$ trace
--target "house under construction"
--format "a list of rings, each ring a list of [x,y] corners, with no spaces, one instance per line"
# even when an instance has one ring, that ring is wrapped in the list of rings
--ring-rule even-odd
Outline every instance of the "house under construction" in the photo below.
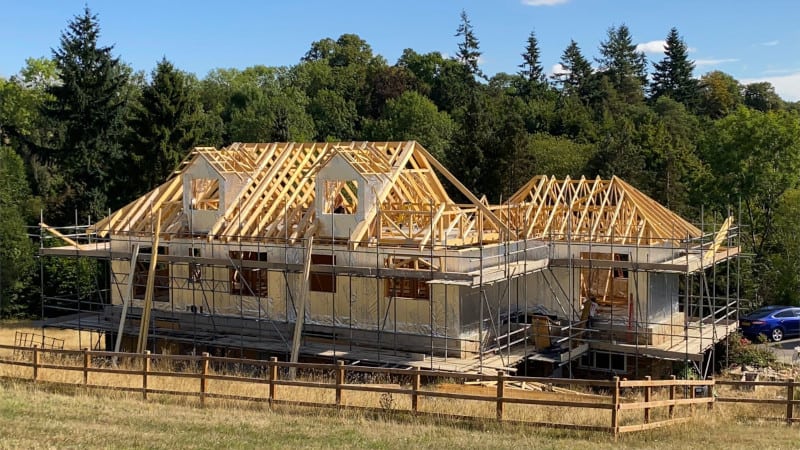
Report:
[[[462,372],[486,372],[523,369],[541,374],[572,375],[573,369],[655,376],[671,373],[673,361],[690,362],[703,372],[709,367],[714,346],[737,327],[737,299],[708,287],[706,273],[729,275],[738,250],[731,218],[707,234],[620,179],[557,179],[541,176],[532,179],[502,205],[493,205],[475,196],[417,142],[375,142],[234,144],[223,149],[195,148],[165,183],[95,224],[71,234],[42,224],[43,232],[64,240],[67,245],[40,249],[45,257],[89,257],[109,261],[110,287],[93,308],[70,305],[73,314],[48,320],[48,326],[89,329],[104,333],[107,348],[177,352],[204,351],[251,357],[281,356],[288,359],[341,360],[366,365],[412,366]],[[445,190],[443,179],[467,201],[456,204]]]

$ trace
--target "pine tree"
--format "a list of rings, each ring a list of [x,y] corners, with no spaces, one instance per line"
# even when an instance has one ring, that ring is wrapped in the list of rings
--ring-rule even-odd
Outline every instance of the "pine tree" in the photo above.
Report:
[[[662,96],[667,96],[689,107],[696,103],[698,95],[698,82],[692,75],[694,68],[694,62],[688,59],[688,48],[684,41],[679,35],[677,29],[673,27],[666,38],[665,56],[661,61],[654,64],[654,70],[650,87],[651,97],[654,100]]]
[[[167,59],[162,59],[152,74],[152,82],[143,88],[140,104],[136,109],[131,125],[134,132],[133,161],[141,177],[141,191],[146,191],[162,182],[183,158],[188,150],[197,144],[202,127],[203,116],[199,98],[191,86],[189,76],[178,70]]]
[[[121,159],[121,147],[124,111],[126,106],[123,90],[128,78],[126,70],[111,53],[113,46],[98,46],[100,30],[97,18],[87,7],[82,15],[73,18],[61,35],[60,46],[53,54],[61,81],[47,88],[54,99],[44,105],[43,113],[56,124],[58,137],[50,159],[55,162],[66,179],[71,195],[60,214],[62,219],[71,218],[73,207],[78,211],[80,217],[106,215],[108,204],[107,192],[115,195],[114,188],[110,185],[116,162]]]
[[[562,91],[568,95],[576,95],[580,96],[584,94],[589,80],[592,75],[592,68],[589,62],[583,55],[577,43],[572,39],[569,45],[564,51],[560,63],[562,69],[562,73],[553,75],[557,83],[561,84]]]
[[[463,9],[460,15],[461,22],[457,29],[456,37],[461,37],[462,41],[458,43],[457,60],[467,67],[469,73],[485,78],[478,65],[481,54],[479,47],[479,41],[475,35],[467,14]]]
[[[607,76],[611,82],[613,87],[628,100],[632,100],[641,97],[643,88],[646,84],[646,59],[642,52],[637,51],[628,27],[624,24],[617,27],[611,27],[607,32],[607,39],[600,46],[601,57],[595,60],[600,66],[599,70]]]
[[[547,87],[547,80],[540,58],[540,51],[537,38],[534,31],[531,31],[528,38],[524,53],[521,54],[523,61],[519,66],[521,69],[518,74],[524,79],[524,95],[528,96],[542,88]]]

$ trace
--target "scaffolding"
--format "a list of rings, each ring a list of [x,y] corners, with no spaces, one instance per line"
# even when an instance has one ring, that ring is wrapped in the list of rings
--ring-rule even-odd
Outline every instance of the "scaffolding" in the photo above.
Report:
[[[98,279],[98,290],[69,296],[43,296],[42,315],[48,326],[94,330],[105,334],[108,343],[140,338],[148,330],[144,347],[155,352],[209,352],[231,356],[291,358],[295,343],[299,357],[343,361],[366,365],[416,367],[463,372],[514,371],[539,366],[556,375],[572,376],[575,369],[636,375],[652,374],[654,361],[682,362],[705,374],[713,367],[715,345],[738,327],[739,282],[731,299],[731,266],[738,257],[738,230],[728,218],[718,229],[716,223],[693,226],[621,180],[559,180],[537,176],[503,205],[490,205],[474,196],[414,141],[393,143],[237,144],[223,150],[195,149],[168,182],[94,225],[55,228],[40,224],[40,258],[65,257],[97,259],[107,267],[108,283]],[[472,202],[460,205],[451,201],[434,173],[440,173]],[[598,302],[598,315],[588,320],[585,306],[591,298]],[[68,245],[50,246],[46,240],[55,238]],[[147,297],[151,298],[152,314],[146,320]]]

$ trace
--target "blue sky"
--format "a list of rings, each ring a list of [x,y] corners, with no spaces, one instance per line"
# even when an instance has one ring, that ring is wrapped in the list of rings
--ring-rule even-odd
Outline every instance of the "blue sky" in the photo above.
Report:
[[[295,65],[315,40],[351,32],[359,35],[392,64],[406,47],[421,52],[437,51],[452,55],[458,42],[454,35],[462,8],[468,12],[483,51],[481,66],[485,73],[516,72],[528,33],[534,29],[541,45],[543,66],[551,72],[571,39],[576,40],[587,57],[594,57],[609,27],[625,23],[631,30],[635,41],[648,51],[649,60],[661,60],[660,42],[674,25],[687,42],[697,66],[697,76],[712,70],[722,70],[744,82],[771,81],[784,99],[800,101],[800,1],[794,0],[477,0],[411,0],[395,1],[365,0],[265,0],[261,1],[97,0],[5,0],[3,6],[3,24],[0,28],[0,76],[7,77],[21,70],[27,57],[50,56],[69,20],[87,4],[100,18],[102,44],[115,44],[115,53],[135,69],[150,72],[162,55],[182,69],[202,77],[214,68],[243,68],[254,65]]]

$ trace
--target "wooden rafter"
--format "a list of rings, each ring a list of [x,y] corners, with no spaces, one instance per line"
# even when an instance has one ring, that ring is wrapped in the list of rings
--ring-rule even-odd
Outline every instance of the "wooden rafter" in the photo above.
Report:
[[[688,222],[617,177],[606,180],[599,179],[589,180],[584,178],[557,180],[553,177],[537,176],[528,182],[508,200],[508,209],[516,212],[503,214],[513,228],[525,230],[524,237],[534,239],[572,240],[579,241],[624,243],[649,245],[667,241],[677,242],[688,237],[699,237],[701,231]]]
[[[356,192],[347,185],[340,187],[351,200],[350,205],[364,211],[364,219],[357,223],[348,240],[355,246],[365,243],[389,243],[419,247],[497,242],[510,236],[505,224],[486,203],[477,199],[419,144],[413,141],[392,142],[286,143],[233,144],[220,150],[204,147],[195,148],[165,183],[97,223],[93,229],[101,234],[146,234],[155,214],[161,212],[164,237],[201,234],[211,241],[286,239],[292,240],[314,236],[322,238],[315,211],[330,209],[316,205],[315,184],[317,174],[334,158],[341,158],[365,179],[373,180],[375,205],[357,205]],[[192,231],[188,212],[184,210],[183,175],[201,160],[216,171],[222,184],[236,179],[239,183],[217,188],[205,196],[215,199],[208,202],[208,211],[223,203],[215,198],[225,191],[225,206],[208,230],[202,233]],[[445,177],[469,198],[471,204],[459,205],[451,200],[437,174]],[[203,202],[202,192],[191,198]]]

